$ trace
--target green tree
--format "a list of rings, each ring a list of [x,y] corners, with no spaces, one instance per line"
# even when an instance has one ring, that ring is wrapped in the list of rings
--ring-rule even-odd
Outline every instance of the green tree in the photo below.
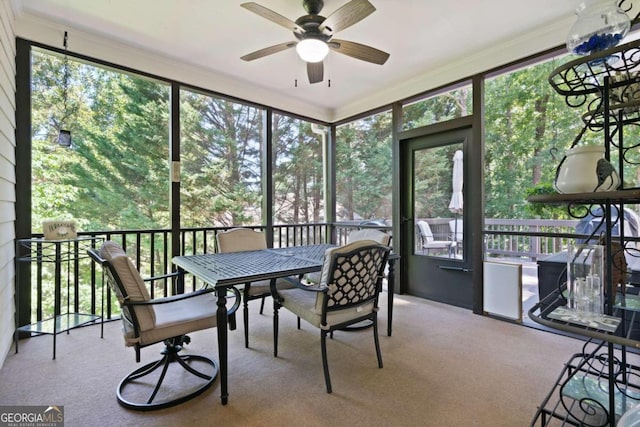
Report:
[[[392,212],[391,200],[392,194],[392,156],[391,133],[391,112],[383,112],[349,123],[338,128],[336,148],[336,198],[339,206],[338,217],[350,220],[361,218],[368,219],[390,219]]]
[[[561,97],[554,92],[547,79],[552,70],[560,64],[553,60],[487,80],[485,91],[485,171],[486,216],[496,218],[526,218],[532,216],[525,198],[536,186],[549,187],[553,183],[558,159],[554,159],[552,149],[563,152],[579,132],[582,123],[578,112],[569,108]],[[557,216],[562,217],[563,210],[557,210]]]
[[[470,86],[466,86],[461,88],[441,94],[407,105],[403,107],[402,122],[403,130],[407,130],[415,128],[466,116],[472,113],[472,91]]]
[[[81,197],[71,209],[76,215],[88,215],[90,229],[148,229],[167,228],[169,224],[169,184],[168,151],[169,147],[168,104],[168,88],[155,82],[120,74],[114,75],[106,71],[99,70],[96,74],[97,91],[92,107],[95,120],[78,132],[78,142],[74,146],[77,153],[84,160],[71,166],[67,182],[81,190]]]
[[[181,204],[182,226],[225,226],[261,224],[261,172],[262,126],[264,111],[258,108],[188,91],[181,91],[181,160],[182,166]]]
[[[127,229],[135,228],[148,229],[168,226],[168,87],[152,81],[69,60],[70,74],[66,92],[72,109],[66,116],[59,106],[65,94],[50,88],[59,77],[64,62],[61,58],[45,54],[35,54],[33,64],[33,174],[33,229],[37,230],[41,221],[47,218],[71,217],[77,220],[82,230]],[[72,148],[63,148],[57,146],[55,137],[62,126],[72,131]]]
[[[274,221],[287,224],[319,222],[324,218],[323,211],[323,169],[322,138],[312,130],[312,123],[283,114],[273,114],[273,136],[274,158],[273,172],[274,194]]]

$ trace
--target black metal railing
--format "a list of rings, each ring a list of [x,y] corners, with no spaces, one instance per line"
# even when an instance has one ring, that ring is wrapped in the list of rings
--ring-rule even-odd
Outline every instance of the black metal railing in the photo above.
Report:
[[[104,310],[103,319],[108,320],[120,315],[118,305],[108,287],[103,286],[102,271],[75,245],[68,264],[63,260],[60,272],[62,285],[59,292],[63,314],[71,312],[78,313],[99,314]],[[152,230],[129,230],[80,232],[78,236],[88,236],[96,238],[96,246],[105,240],[112,240],[120,244],[133,260],[144,277],[161,276],[174,270],[171,260],[172,235],[169,229],[154,229]],[[315,223],[311,224],[294,224],[274,225],[272,231],[274,247],[284,247],[332,242],[332,230],[337,230],[338,242],[343,241],[349,230],[355,227],[351,225],[334,226],[328,223]],[[31,274],[31,297],[30,318],[32,322],[43,320],[54,316],[54,276],[56,272],[54,263],[30,262]],[[216,234],[220,231],[227,230],[234,227],[184,228],[180,233],[180,254],[216,253]],[[174,285],[169,278],[155,282],[149,290],[152,298],[171,295],[174,291]],[[256,230],[266,230],[264,226],[250,227]],[[33,238],[43,237],[34,233]],[[194,279],[193,287],[198,286]]]
[[[534,260],[541,256],[562,250],[574,229],[575,221],[556,221],[552,224],[543,220],[487,220],[484,235],[487,256],[523,257]],[[120,315],[118,305],[107,288],[102,286],[102,271],[82,254],[75,254],[76,259],[62,270],[64,284],[60,293],[63,307],[69,312],[99,314],[104,308],[104,319],[111,319]],[[79,234],[119,242],[134,261],[143,276],[160,276],[174,270],[171,260],[172,235],[169,229],[128,230],[85,232]],[[285,247],[329,242],[339,244],[345,244],[350,231],[359,228],[375,228],[391,232],[391,226],[365,225],[354,222],[273,225],[271,234],[274,247]],[[54,296],[53,281],[54,267],[50,264],[36,262],[31,264],[31,321],[39,321],[53,316]],[[198,228],[185,228],[180,231],[180,254],[216,253],[216,233],[233,227]],[[170,280],[157,281],[149,293],[154,297],[172,295],[174,287]],[[266,226],[253,226],[257,230],[265,230]],[[35,233],[32,237],[42,237]],[[198,284],[193,280],[193,288]]]

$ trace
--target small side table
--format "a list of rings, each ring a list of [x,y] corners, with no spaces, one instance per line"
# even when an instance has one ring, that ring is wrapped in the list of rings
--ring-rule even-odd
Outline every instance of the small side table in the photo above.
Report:
[[[69,263],[88,257],[86,250],[103,241],[103,237],[80,236],[74,239],[60,240],[46,240],[42,238],[16,239],[16,299],[18,303],[16,307],[16,326],[14,335],[15,347],[15,352],[18,353],[19,332],[24,332],[42,334],[48,334],[53,336],[53,359],[56,359],[56,335],[91,322],[101,319],[104,314],[104,280],[101,285],[101,311],[100,315],[78,313],[70,312],[69,290],[70,284],[69,276],[67,276],[67,303],[66,312],[62,313],[61,304],[62,266],[65,262],[68,270],[70,267]],[[20,283],[19,279],[20,269],[20,262],[30,263],[34,262],[43,263],[51,263],[55,264],[54,291],[54,313],[53,317],[25,325],[19,326],[19,301]],[[101,338],[104,332],[101,328]]]

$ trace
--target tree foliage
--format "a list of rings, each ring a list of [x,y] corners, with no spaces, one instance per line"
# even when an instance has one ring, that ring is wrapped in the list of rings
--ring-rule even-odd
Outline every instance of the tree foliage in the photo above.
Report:
[[[37,232],[43,219],[74,217],[84,230],[167,228],[170,222],[169,175],[169,86],[156,81],[87,64],[44,51],[36,51],[32,63],[32,177],[33,230]],[[527,194],[548,190],[553,184],[556,167],[584,125],[581,108],[572,108],[548,85],[548,76],[565,58],[558,58],[488,79],[485,85],[484,161],[485,216],[497,218],[525,218],[542,213],[526,203]],[[184,227],[249,225],[263,223],[264,132],[265,109],[186,89],[180,91],[181,223]],[[392,171],[391,112],[385,111],[338,126],[336,145],[336,195],[338,218],[348,220],[391,218]],[[272,115],[273,153],[272,175],[274,223],[318,222],[324,220],[324,172],[323,135],[308,121],[276,112]],[[450,175],[453,146],[440,153],[418,158],[417,193],[425,197],[415,202],[422,216],[451,216],[447,208],[451,190]],[[469,85],[404,106],[402,116],[402,129],[406,130],[472,114],[472,93]],[[73,144],[70,150],[56,145],[58,129],[71,129]],[[602,132],[586,131],[579,144],[602,143]],[[625,168],[626,186],[633,185],[639,179],[636,165]],[[639,139],[639,130],[633,127],[624,138]],[[550,210],[543,213],[562,219],[564,210]],[[631,149],[624,155],[635,162],[639,154]]]
[[[43,54],[35,56],[33,71],[33,86],[34,100],[32,120],[33,230],[38,229],[42,219],[68,217],[75,218],[83,230],[126,229],[149,229],[169,226],[168,177],[168,88],[155,82],[73,62],[66,96],[75,107],[64,123],[59,122],[61,95],[48,87],[61,71],[62,59]],[[57,131],[63,127],[72,131],[72,148],[63,148],[56,144]]]
[[[183,226],[226,226],[256,224],[261,222],[261,151],[263,144],[261,132],[264,111],[258,108],[188,91],[181,91],[181,161],[182,165],[181,202],[181,217]]]
[[[324,188],[323,171],[322,136],[313,131],[311,123],[293,117],[280,114],[273,114],[273,147],[274,153],[273,178],[274,221],[278,223],[293,224],[319,222],[324,219],[323,211],[324,207],[323,188]]]
[[[336,148],[336,194],[338,218],[346,220],[367,219],[390,219],[392,210],[391,203],[392,188],[391,117],[390,112],[383,112],[342,126],[338,129]]]

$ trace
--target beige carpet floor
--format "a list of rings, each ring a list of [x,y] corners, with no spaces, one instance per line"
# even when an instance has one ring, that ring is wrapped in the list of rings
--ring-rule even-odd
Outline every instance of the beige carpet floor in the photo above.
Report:
[[[64,405],[65,426],[169,426],[177,425],[222,426],[527,426],[567,360],[582,347],[581,341],[491,318],[475,315],[467,310],[408,296],[397,296],[395,300],[393,337],[386,337],[386,309],[380,311],[381,341],[384,369],[377,368],[371,330],[338,334],[327,344],[334,393],[326,394],[322,371],[318,330],[304,323],[301,330],[296,329],[295,318],[285,310],[281,311],[279,358],[272,356],[272,317],[270,300],[264,315],[258,315],[259,303],[251,303],[250,348],[244,349],[240,316],[237,330],[230,332],[229,355],[229,404],[221,406],[219,381],[208,391],[193,400],[173,408],[151,412],[136,412],[119,407],[115,397],[115,389],[120,379],[136,367],[134,350],[124,347],[119,321],[108,323],[102,340],[99,326],[90,326],[59,335],[56,361],[51,359],[52,336],[41,336],[22,340],[18,355],[11,351],[0,371],[0,405]],[[192,334],[192,341],[185,351],[217,357],[216,331],[211,329]],[[160,345],[142,349],[143,362],[157,358]]]

